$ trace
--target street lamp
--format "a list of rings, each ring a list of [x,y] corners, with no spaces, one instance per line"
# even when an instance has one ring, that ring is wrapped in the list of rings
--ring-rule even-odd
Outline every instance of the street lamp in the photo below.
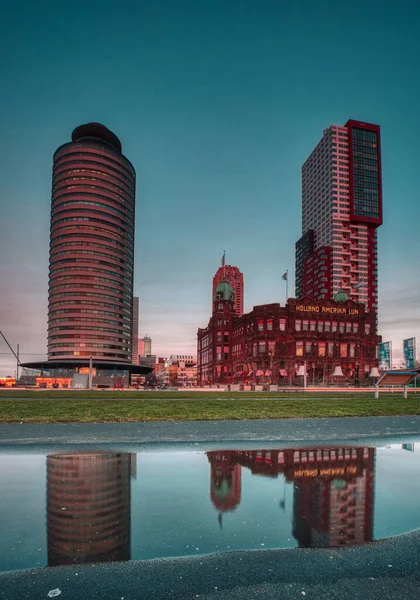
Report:
[[[303,385],[304,391],[306,391],[307,385],[307,378],[306,361],[304,361],[304,363],[300,365],[296,375],[299,376],[303,376]]]

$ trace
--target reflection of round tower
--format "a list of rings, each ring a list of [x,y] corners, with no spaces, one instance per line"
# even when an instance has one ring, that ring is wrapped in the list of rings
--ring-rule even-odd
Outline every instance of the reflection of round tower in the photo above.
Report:
[[[229,451],[220,452],[216,451],[206,453],[211,466],[211,479],[210,496],[215,508],[219,511],[224,512],[233,510],[239,505],[241,498],[241,465],[233,463],[233,453]]]
[[[90,454],[52,455],[47,457],[47,516],[48,566],[54,566],[66,564],[125,560],[130,560],[130,488],[131,454]]]

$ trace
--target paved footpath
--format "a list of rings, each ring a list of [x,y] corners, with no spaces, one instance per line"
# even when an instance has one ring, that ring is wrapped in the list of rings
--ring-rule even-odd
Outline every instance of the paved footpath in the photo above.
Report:
[[[323,442],[346,443],[351,442],[376,445],[383,443],[390,437],[396,438],[392,443],[411,441],[420,438],[420,416],[404,416],[402,417],[359,417],[337,418],[218,421],[162,422],[145,423],[141,422],[81,424],[0,424],[0,451],[29,451],[42,452],[44,447],[49,453],[54,447],[64,446],[91,447],[101,445],[122,447],[126,451],[138,448],[142,450],[163,448],[168,449],[168,445],[186,449],[199,446],[202,450],[217,447],[244,449],[277,447],[285,444],[289,447],[307,445]]]

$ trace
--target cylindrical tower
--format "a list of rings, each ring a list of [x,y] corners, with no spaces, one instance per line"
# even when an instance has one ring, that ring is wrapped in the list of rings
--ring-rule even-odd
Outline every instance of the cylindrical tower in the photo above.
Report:
[[[104,126],[96,123],[78,126],[72,133],[72,141],[58,148],[54,155],[50,241],[48,336],[48,360],[61,360],[91,357],[103,361],[131,363],[131,355],[135,200],[135,171],[129,160],[123,155],[120,140]]]

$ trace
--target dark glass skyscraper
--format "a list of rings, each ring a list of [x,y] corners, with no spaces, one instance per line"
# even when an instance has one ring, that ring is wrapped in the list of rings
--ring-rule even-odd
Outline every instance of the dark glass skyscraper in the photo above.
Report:
[[[132,341],[132,315],[135,206],[135,171],[131,163],[123,154],[120,139],[104,126],[96,123],[78,126],[72,133],[72,141],[58,148],[54,155],[50,244],[48,334],[48,360],[63,360],[92,357],[102,361],[131,363]]]

